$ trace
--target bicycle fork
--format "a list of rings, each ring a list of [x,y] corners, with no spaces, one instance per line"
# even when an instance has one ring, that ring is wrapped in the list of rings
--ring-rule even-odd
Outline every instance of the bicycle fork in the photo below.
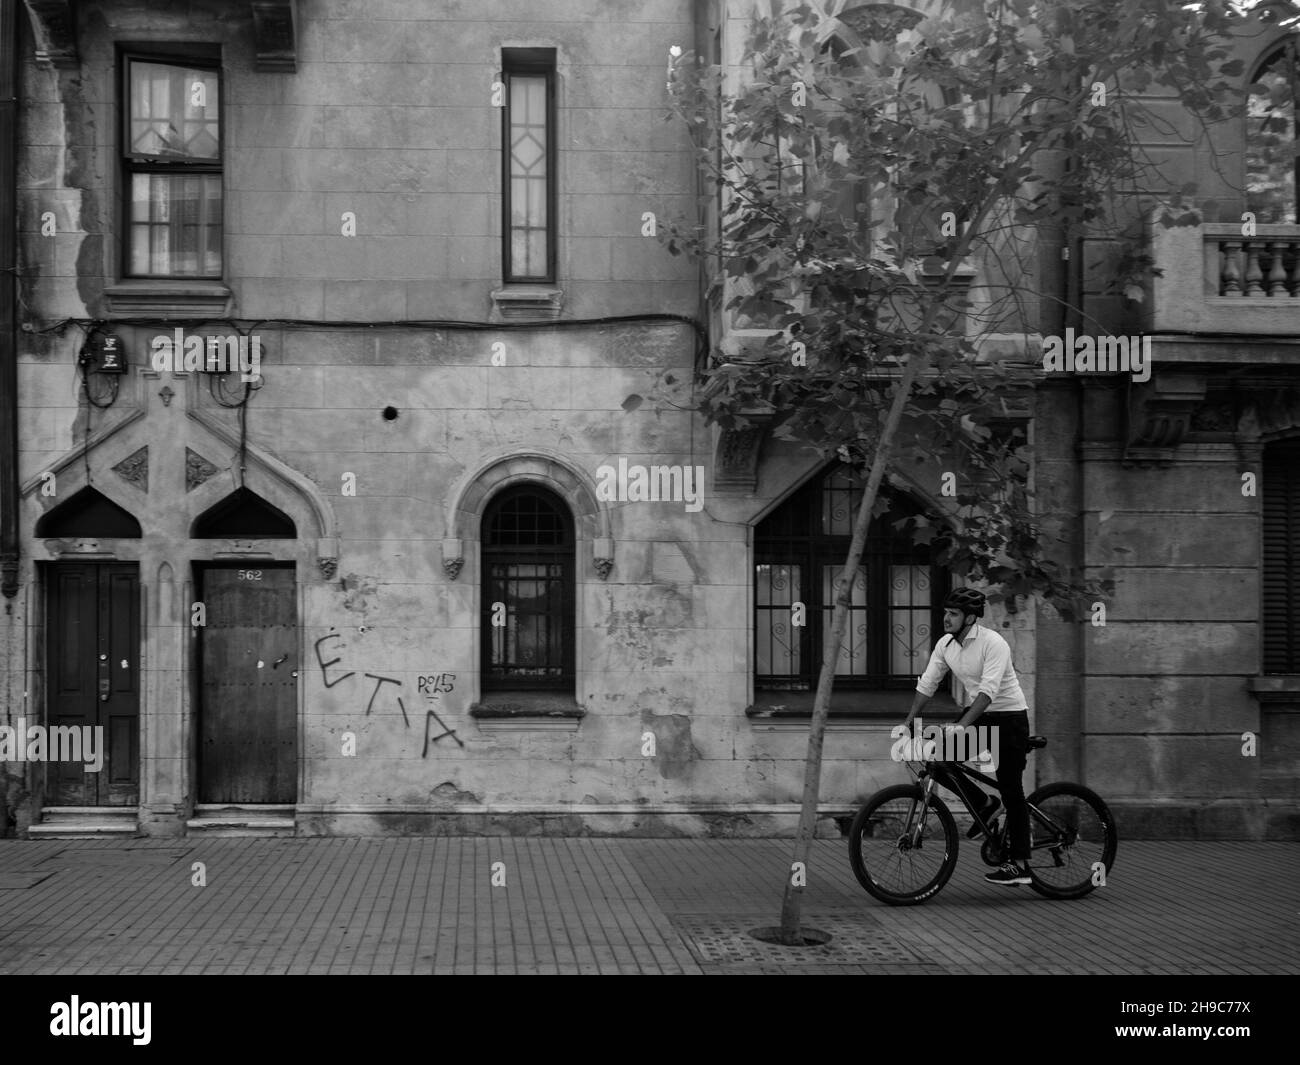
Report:
[[[906,841],[907,849],[919,849],[923,838],[930,805],[930,800],[935,783],[933,777],[923,772],[924,779],[921,784],[922,794],[919,802],[914,802],[903,837]]]

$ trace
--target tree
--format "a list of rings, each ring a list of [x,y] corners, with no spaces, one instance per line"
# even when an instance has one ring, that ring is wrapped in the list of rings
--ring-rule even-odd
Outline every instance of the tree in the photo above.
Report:
[[[1061,246],[1073,232],[1106,228],[1127,239],[1110,284],[1129,301],[1140,300],[1154,267],[1136,231],[1114,209],[1117,195],[1161,179],[1141,150],[1138,130],[1153,120],[1136,94],[1171,96],[1206,124],[1237,115],[1228,81],[1242,66],[1228,57],[1226,35],[1241,16],[1216,0],[1192,8],[1165,0],[937,0],[918,11],[873,4],[847,11],[844,0],[769,1],[768,11],[752,17],[739,69],[705,65],[688,53],[669,65],[675,113],[690,132],[704,184],[703,219],[680,220],[662,235],[671,251],[696,256],[725,290],[724,310],[738,327],[762,331],[760,342],[715,350],[689,402],[710,420],[730,429],[770,418],[773,435],[837,455],[865,481],[825,647],[810,726],[801,814],[792,860],[806,864],[815,827],[824,731],[851,595],[871,519],[886,511],[879,491],[885,476],[907,462],[960,462],[962,487],[946,530],[910,519],[912,537],[939,546],[939,561],[968,582],[984,584],[995,601],[1030,595],[1072,618],[1113,589],[1105,573],[1087,579],[1050,557],[1059,521],[1035,513],[1025,441],[995,424],[1004,397],[1038,373],[1023,350],[1018,363],[989,358],[991,334],[1059,332],[1063,308],[1036,278],[1040,248]],[[781,918],[782,941],[801,944],[802,885],[788,877]],[[1166,187],[1171,206],[1161,218],[1166,226],[1196,219],[1176,206],[1195,189]],[[664,381],[653,394],[681,398],[683,385]],[[1038,316],[1024,301],[1029,295],[1049,302]]]

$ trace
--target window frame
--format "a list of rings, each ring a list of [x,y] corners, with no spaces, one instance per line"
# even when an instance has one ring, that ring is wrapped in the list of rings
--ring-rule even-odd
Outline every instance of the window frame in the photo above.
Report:
[[[1275,557],[1274,537],[1269,534],[1279,519],[1286,528],[1290,509],[1300,510],[1300,472],[1295,464],[1300,457],[1300,436],[1293,435],[1266,441],[1261,453],[1260,468],[1263,474],[1259,518],[1260,640],[1260,673],[1265,676],[1292,675],[1300,671],[1300,607],[1296,607],[1293,593],[1300,589],[1300,571],[1293,562],[1300,557],[1300,534],[1288,528],[1283,541],[1282,557]],[[1285,631],[1276,631],[1269,618],[1277,610],[1273,605],[1278,585],[1285,603]],[[1279,643],[1282,650],[1274,650]]]
[[[483,698],[507,692],[541,692],[572,694],[576,692],[576,664],[577,542],[574,516],[562,497],[544,485],[527,482],[507,486],[493,496],[484,509],[480,524],[481,575],[480,580],[480,690]],[[492,603],[493,564],[512,559],[536,562],[539,557],[553,558],[564,566],[561,591],[561,674],[557,677],[493,677]],[[490,524],[501,510],[512,501],[530,495],[540,498],[559,514],[563,528],[563,542],[558,545],[500,545],[491,543]]]
[[[1264,51],[1256,61],[1245,86],[1246,108],[1242,126],[1243,210],[1257,211],[1259,207],[1251,205],[1248,184],[1250,175],[1249,168],[1252,117],[1249,112],[1251,89],[1269,68],[1280,62],[1285,65],[1289,58],[1289,75],[1292,87],[1291,112],[1291,129],[1292,145],[1300,144],[1300,95],[1296,92],[1300,71],[1300,36],[1292,35],[1278,39]],[[1292,184],[1289,208],[1297,222],[1284,222],[1261,221],[1260,224],[1295,224],[1300,221],[1300,154],[1293,158],[1291,177]]]
[[[207,42],[158,45],[119,42],[117,50],[118,130],[117,172],[120,180],[118,211],[121,235],[116,275],[124,282],[206,282],[221,281],[225,278],[227,259],[227,192],[226,183],[227,97],[221,45]],[[220,268],[217,273],[135,273],[130,269],[133,248],[132,203],[132,177],[137,174],[216,174],[221,180],[221,231]],[[139,62],[211,71],[217,78],[218,155],[215,161],[135,161],[130,153],[132,108],[131,85],[131,62]]]
[[[501,164],[502,168],[502,278],[505,285],[553,285],[557,283],[558,220],[557,141],[557,50],[553,48],[502,48],[501,80],[505,96],[502,108]],[[545,205],[547,214],[546,235],[546,276],[524,276],[515,273],[512,250],[511,97],[511,83],[514,76],[543,77],[545,81],[546,111],[546,184]]]
[[[834,604],[823,602],[823,566],[842,568],[852,535],[820,533],[823,493],[832,477],[845,470],[834,462],[810,478],[755,526],[753,565],[753,613],[751,621],[755,644],[753,678],[756,693],[815,691]],[[894,565],[920,565],[928,568],[930,583],[929,621],[933,637],[942,633],[942,602],[952,582],[949,573],[935,562],[936,547],[911,543],[907,535],[884,525],[873,531],[886,517],[874,518],[860,564],[866,571],[867,672],[863,675],[835,674],[836,690],[863,692],[913,688],[926,660],[918,659],[915,670],[904,675],[878,671],[890,663],[889,566]],[[760,619],[767,609],[759,606],[759,565],[800,566],[802,599],[806,623],[799,635],[800,672],[796,674],[761,674],[758,670]],[[774,535],[763,531],[763,526],[787,509],[808,516],[802,533]],[[881,492],[890,498],[894,511],[933,518],[906,493],[882,485]],[[934,640],[922,653],[928,658]],[[860,478],[849,498],[861,487]]]

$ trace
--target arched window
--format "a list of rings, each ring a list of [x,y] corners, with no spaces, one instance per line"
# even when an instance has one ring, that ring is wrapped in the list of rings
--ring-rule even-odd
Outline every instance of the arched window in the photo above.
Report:
[[[91,486],[85,486],[70,497],[47,512],[37,521],[35,532],[36,537],[71,538],[141,538],[142,530],[136,518],[123,508]]]
[[[1295,153],[1296,129],[1295,85],[1297,68],[1295,41],[1287,41],[1285,45],[1266,57],[1251,85],[1247,103],[1246,132],[1246,209],[1255,215],[1258,224],[1296,223],[1296,174],[1298,162]]]
[[[509,690],[573,690],[575,681],[574,654],[574,607],[575,559],[573,522],[567,506],[552,492],[535,484],[506,488],[488,506],[482,522],[482,686],[483,692]]]
[[[1266,445],[1263,460],[1262,515],[1263,519],[1262,570],[1263,672],[1267,674],[1300,674],[1300,438],[1291,438]]]
[[[823,656],[823,639],[829,636],[837,587],[835,582],[845,562],[864,481],[854,478],[846,468],[835,465],[800,489],[757,527],[755,546],[755,673],[759,690],[814,691]],[[837,665],[837,689],[900,688],[914,686],[941,626],[941,604],[948,587],[946,572],[933,564],[933,550],[895,527],[897,522],[922,517],[918,508],[903,496],[882,488],[852,595],[849,625]]]

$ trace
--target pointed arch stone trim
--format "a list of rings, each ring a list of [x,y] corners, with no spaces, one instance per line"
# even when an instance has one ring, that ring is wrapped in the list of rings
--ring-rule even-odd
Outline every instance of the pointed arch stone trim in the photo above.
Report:
[[[278,483],[290,494],[298,497],[304,501],[316,526],[316,561],[326,580],[332,579],[337,570],[339,558],[339,543],[337,522],[332,505],[314,482],[291,467],[250,442],[245,442],[245,453],[248,463],[273,481]],[[186,414],[218,441],[237,451],[240,445],[238,436],[201,410],[189,409]],[[214,483],[210,480],[190,494],[191,505],[206,509],[200,502],[206,488]],[[299,540],[303,539],[304,529],[299,529]]]
[[[131,410],[112,424],[95,431],[88,442],[75,445],[67,450],[65,454],[22,483],[20,490],[21,496],[26,497],[31,495],[46,482],[48,473],[57,477],[65,470],[83,462],[83,455],[89,452],[98,450],[104,443],[124,430],[138,420],[144,417],[146,412],[142,406]]]
[[[446,534],[442,542],[443,568],[450,581],[456,579],[463,565],[465,542],[478,542],[482,516],[487,502],[501,490],[511,485],[534,483],[551,489],[569,506],[573,514],[577,539],[591,544],[597,571],[604,580],[613,564],[612,522],[608,506],[598,499],[593,478],[568,456],[548,449],[535,448],[526,452],[513,450],[487,454],[474,468],[468,468],[447,495]]]

